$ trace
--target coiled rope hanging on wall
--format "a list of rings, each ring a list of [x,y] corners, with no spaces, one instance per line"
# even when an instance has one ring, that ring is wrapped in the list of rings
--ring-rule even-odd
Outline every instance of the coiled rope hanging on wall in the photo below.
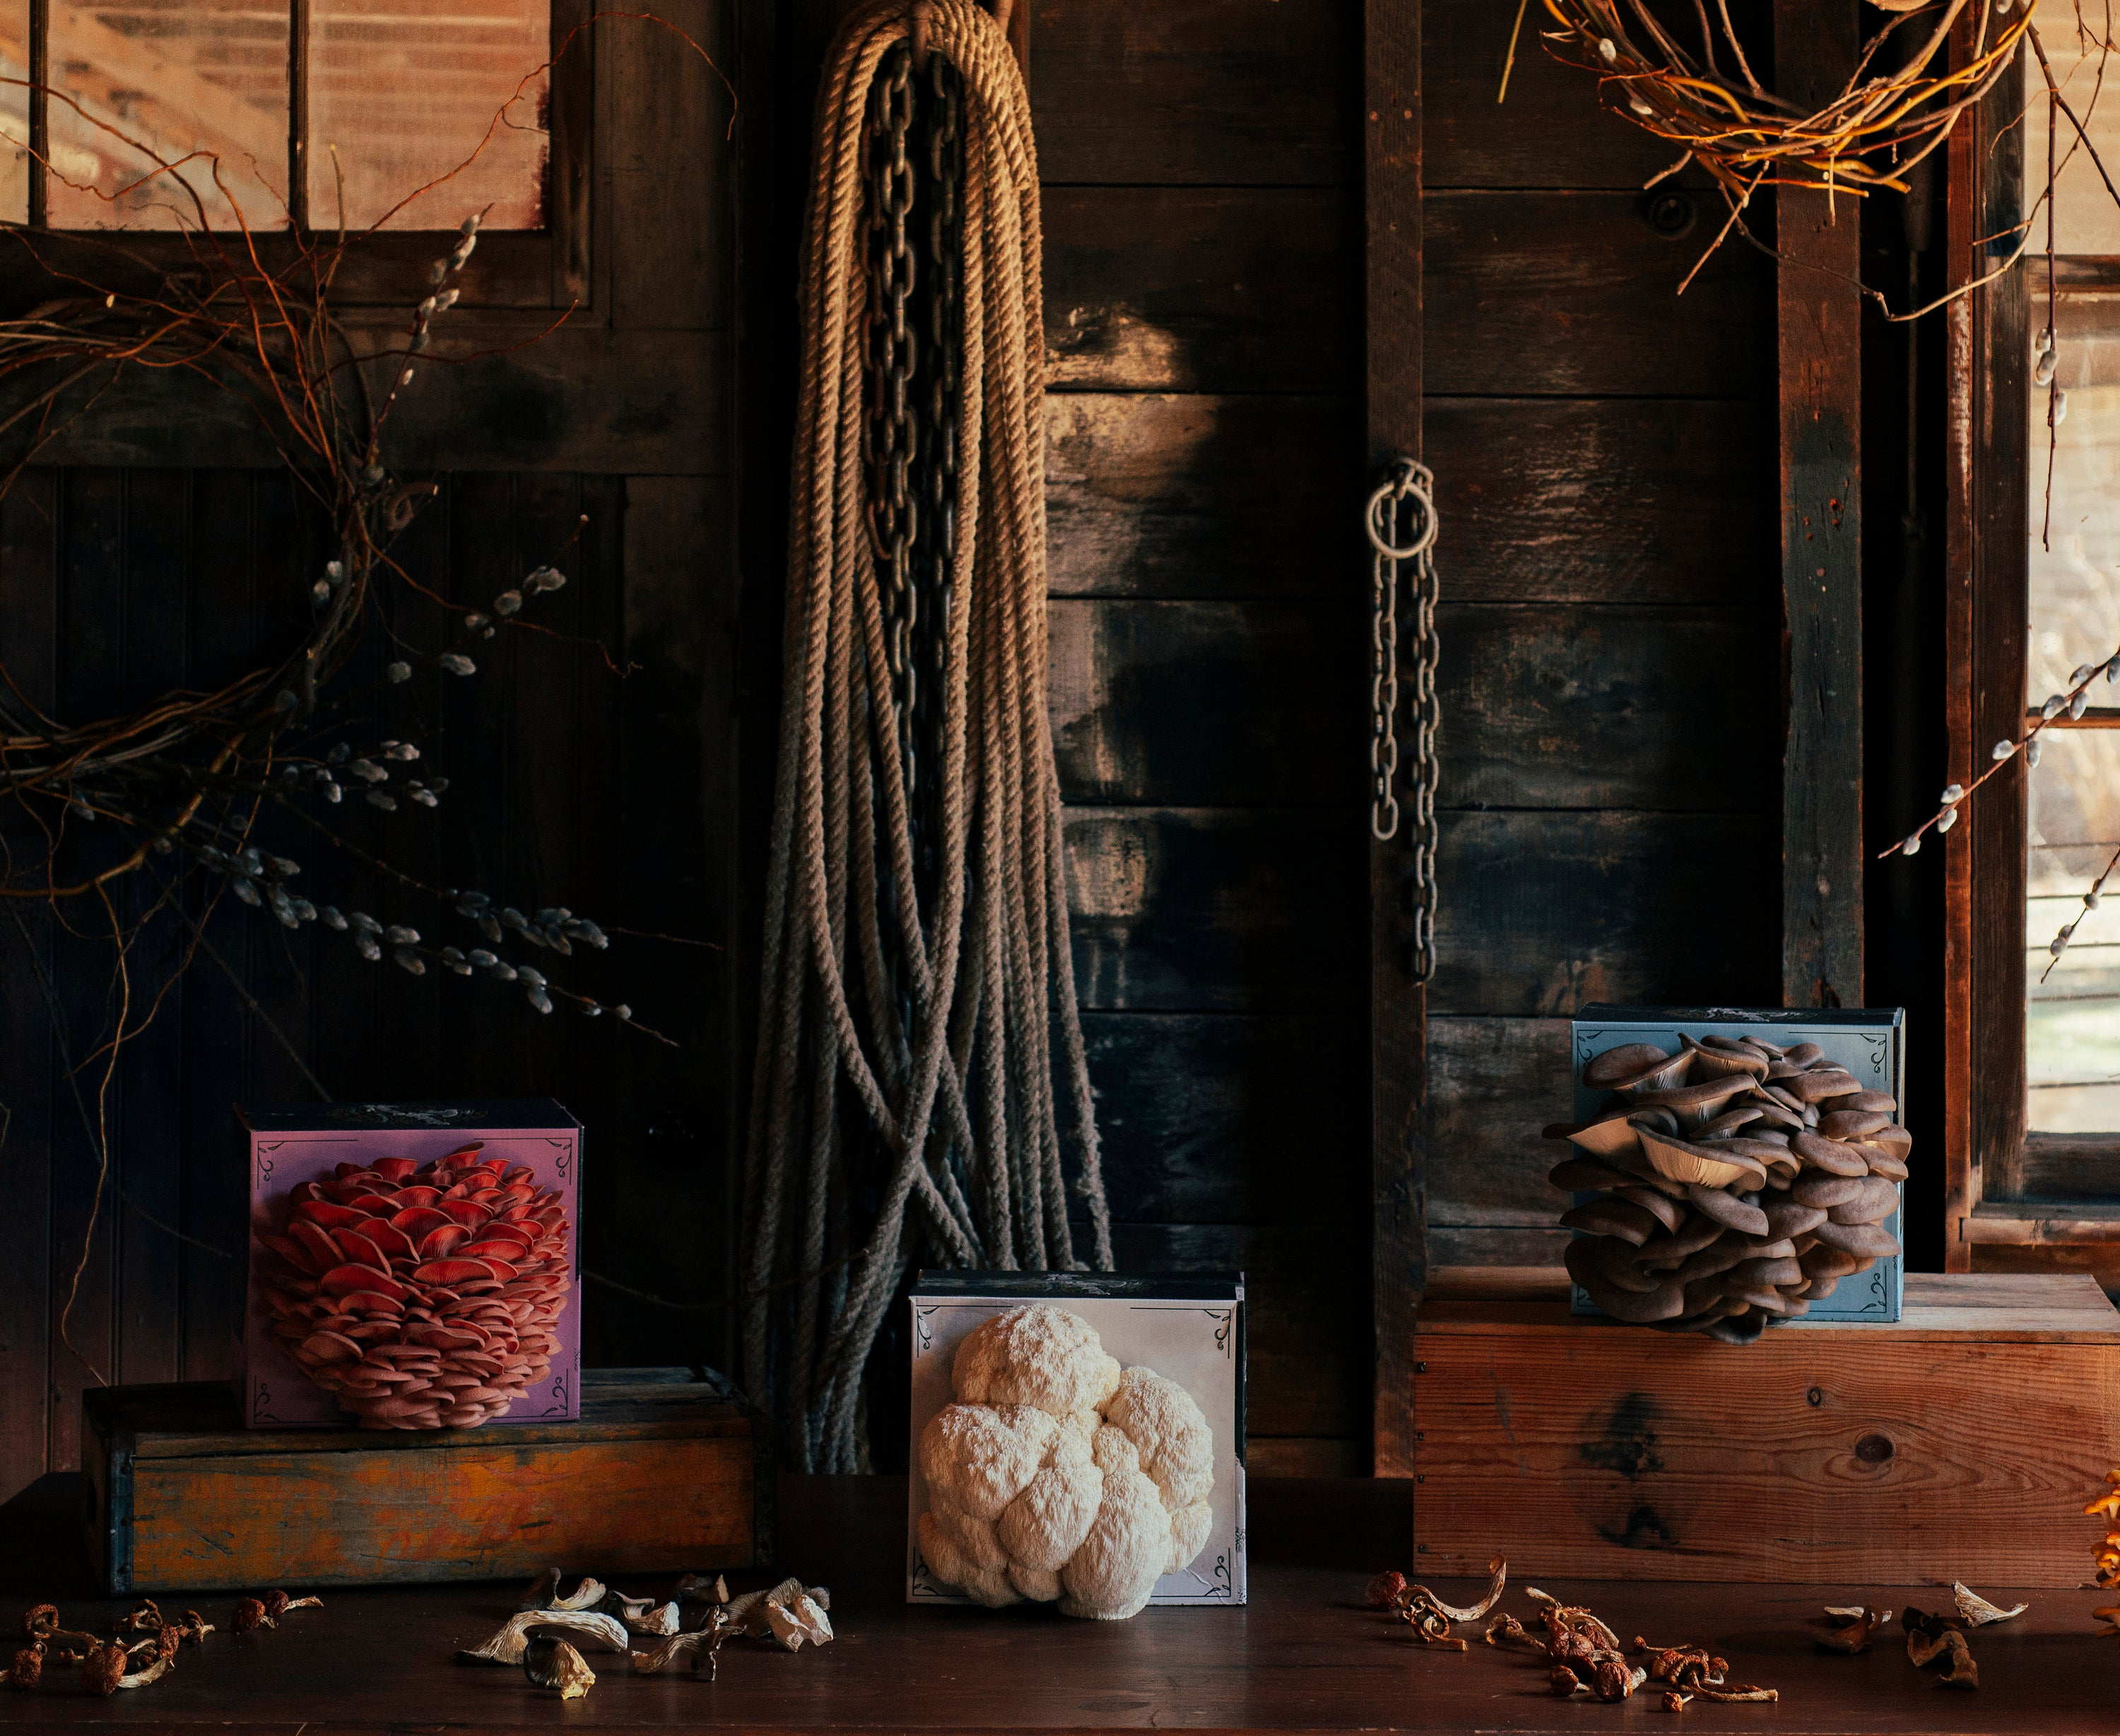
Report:
[[[760,1027],[746,1172],[744,1363],[749,1390],[780,1417],[788,1455],[807,1470],[865,1469],[862,1376],[886,1312],[913,1261],[1035,1270],[1076,1267],[1062,1159],[1063,1093],[1099,1269],[1111,1266],[1110,1233],[1070,957],[1058,791],[1048,719],[1041,252],[1037,169],[1026,91],[1002,28],[971,0],[872,0],[847,17],[829,54],[819,102],[801,293],[802,363],[793,466],[783,711],[764,941]],[[911,800],[893,647],[900,600],[875,536],[873,485],[863,459],[866,270],[875,215],[865,201],[864,121],[880,67],[916,33],[961,75],[963,181],[954,452],[955,504],[939,638],[939,717]]]

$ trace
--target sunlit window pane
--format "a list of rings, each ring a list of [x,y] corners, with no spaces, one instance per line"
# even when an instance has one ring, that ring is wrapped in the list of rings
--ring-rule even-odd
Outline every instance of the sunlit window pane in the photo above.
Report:
[[[2050,1131],[2101,1131],[2120,1129],[2120,872],[2095,911],[2085,908],[2082,896],[2120,850],[2120,731],[2076,729],[2045,731],[2041,764],[2029,773],[2027,946],[2029,991],[2027,1047],[2030,1127]],[[2073,921],[2076,932],[2059,961],[2048,950],[2057,930]]]
[[[2108,62],[2089,33],[2079,35],[2076,20],[2064,11],[2052,26],[2040,15],[2042,44],[2062,91],[2109,170],[2120,155],[2120,57]],[[2064,256],[2120,255],[2120,211],[2088,153],[2080,149],[2072,125],[2063,117],[2056,140],[2055,247]],[[2027,58],[2024,210],[2035,217],[2031,244],[2035,253],[2044,251],[2046,215],[2032,208],[2047,183],[2048,101],[2038,63]]]
[[[52,7],[49,25],[50,136],[48,217],[53,228],[196,227],[202,214],[217,228],[240,220],[256,229],[284,226],[288,147],[288,10],[251,0],[129,0],[112,8]]]
[[[391,228],[453,229],[468,214],[483,210],[487,228],[533,229],[543,226],[546,157],[545,62],[550,53],[549,0],[436,0],[407,11],[402,0],[318,0],[312,21],[308,171],[311,223],[326,230],[340,221],[339,176],[343,178],[344,222],[363,228],[387,219]]]
[[[19,82],[0,86],[0,221],[26,222],[28,216],[29,126],[27,92]],[[29,10],[27,0],[7,0],[0,5],[0,76],[12,81],[29,79]]]

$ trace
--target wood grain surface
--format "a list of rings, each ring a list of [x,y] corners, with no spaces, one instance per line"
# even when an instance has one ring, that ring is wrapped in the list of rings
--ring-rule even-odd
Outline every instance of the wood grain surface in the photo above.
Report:
[[[909,1608],[903,1600],[904,1479],[790,1479],[781,1568],[831,1586],[837,1643],[792,1656],[745,1641],[724,1650],[718,1682],[626,1676],[606,1654],[590,1656],[599,1680],[583,1701],[566,1703],[530,1688],[519,1670],[458,1667],[453,1651],[485,1639],[515,1607],[514,1583],[327,1594],[323,1608],[292,1613],[278,1628],[237,1638],[223,1629],[152,1689],[95,1700],[64,1682],[34,1695],[0,1695],[0,1724],[44,1728],[317,1732],[346,1736],[444,1729],[480,1732],[716,1728],[745,1733],[984,1731],[1492,1731],[1537,1736],[1662,1728],[1717,1736],[2103,1736],[2113,1729],[2110,1646],[2088,1618],[2096,1591],[2015,1592],[2006,1579],[1978,1588],[2007,1604],[2029,1597],[2027,1615],[1975,1636],[1983,1686],[1976,1693],[1938,1692],[1890,1636],[1855,1659],[1819,1652],[1812,1638],[1822,1604],[1936,1604],[1938,1590],[1896,1577],[1821,1585],[1684,1586],[1554,1577],[1543,1588],[1595,1608],[1624,1635],[1704,1643],[1729,1659],[1735,1678],[1776,1687],[1778,1703],[1720,1706],[1698,1701],[1670,1720],[1645,1696],[1618,1708],[1551,1697],[1543,1657],[1473,1645],[1467,1654],[1424,1648],[1360,1599],[1370,1573],[1408,1562],[1409,1485],[1355,1480],[1254,1484],[1249,1507],[1250,1602],[1246,1608],[1153,1609],[1127,1622],[1073,1622],[1047,1608]],[[73,1479],[58,1476],[0,1511],[0,1587],[22,1603],[51,1597],[84,1626],[123,1611],[82,1601],[81,1568],[66,1543]],[[1515,1573],[1502,1607],[1523,1618],[1533,1613]],[[630,1594],[664,1591],[666,1577],[618,1578]],[[1470,1602],[1472,1582],[1436,1578],[1441,1595]],[[228,1600],[206,1599],[202,1613],[225,1624]],[[732,1576],[736,1590],[768,1584],[770,1574]]]
[[[1569,1316],[1564,1286],[1527,1297],[1434,1301],[1423,1312],[1414,1403],[1421,1432],[1416,1502],[1416,1555],[1436,1571],[1473,1572],[1499,1551],[1524,1572],[1685,1581],[2002,1580],[2061,1588],[2084,1581],[2090,1536],[2080,1509],[2120,1453],[2120,1317],[2089,1275],[2015,1278],[1909,1276],[1902,1323],[1796,1323],[1742,1348]]]

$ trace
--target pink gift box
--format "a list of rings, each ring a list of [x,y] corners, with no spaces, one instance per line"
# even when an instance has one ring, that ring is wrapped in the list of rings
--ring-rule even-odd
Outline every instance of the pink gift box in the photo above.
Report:
[[[342,1163],[367,1165],[385,1157],[407,1158],[421,1165],[477,1141],[482,1158],[499,1157],[530,1169],[537,1186],[557,1191],[565,1207],[570,1284],[556,1327],[557,1346],[547,1372],[491,1423],[579,1419],[580,1411],[579,1177],[583,1133],[580,1123],[554,1100],[532,1099],[471,1102],[267,1105],[239,1109],[249,1177],[251,1260],[246,1311],[237,1348],[235,1390],[247,1426],[256,1428],[351,1427],[354,1419],[288,1358],[272,1335],[255,1269],[262,1232],[283,1229],[292,1190],[309,1181],[330,1179]]]

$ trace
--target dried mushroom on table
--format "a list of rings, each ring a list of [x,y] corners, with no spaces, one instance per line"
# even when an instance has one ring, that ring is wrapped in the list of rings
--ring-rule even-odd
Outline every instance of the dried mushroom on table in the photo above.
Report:
[[[1575,1195],[1594,1195],[1561,1214],[1561,1224],[1578,1232],[1564,1255],[1568,1272],[1602,1311],[1620,1321],[1749,1343],[1773,1320],[1800,1316],[1839,1283],[1900,1250],[1884,1223],[1897,1208],[1912,1140],[1895,1121],[1896,1100],[1866,1087],[1809,1042],[1783,1047],[1754,1037],[1682,1037],[1676,1055],[1648,1043],[1626,1044],[1592,1057],[1583,1068],[1584,1084],[1615,1093],[1602,1113],[1567,1135],[1578,1151],[1550,1172],[1552,1186]]]

